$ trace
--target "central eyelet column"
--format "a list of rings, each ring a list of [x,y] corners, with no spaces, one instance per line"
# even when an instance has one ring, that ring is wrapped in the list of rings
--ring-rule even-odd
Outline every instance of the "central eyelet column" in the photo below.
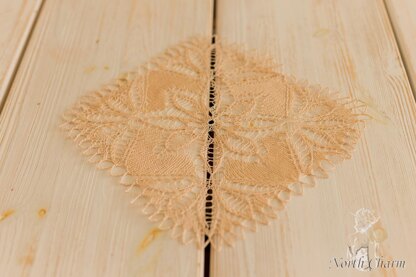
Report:
[[[215,82],[216,74],[215,70],[216,60],[216,51],[215,36],[213,36],[211,42],[212,48],[210,52],[210,77],[209,100],[209,119],[207,123],[208,125],[208,136],[207,141],[208,145],[207,150],[207,161],[208,165],[207,176],[207,192],[206,197],[205,216],[206,228],[209,229],[211,224],[213,211],[213,192],[212,185],[213,181],[214,161],[214,140],[215,132],[214,128],[215,124],[214,118],[215,98]],[[208,246],[210,238],[206,238],[206,243]]]

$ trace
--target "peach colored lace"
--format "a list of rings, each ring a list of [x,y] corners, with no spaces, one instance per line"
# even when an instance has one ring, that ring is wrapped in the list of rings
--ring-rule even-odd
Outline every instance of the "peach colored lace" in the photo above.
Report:
[[[195,242],[199,247],[211,241],[215,245],[230,244],[241,235],[243,229],[255,229],[258,223],[264,224],[276,217],[277,211],[283,208],[291,194],[302,194],[303,188],[314,184],[314,177],[327,177],[327,166],[348,158],[359,137],[362,123],[361,103],[346,97],[339,97],[318,86],[311,86],[294,80],[278,72],[270,61],[221,42],[212,43],[210,38],[195,38],[171,48],[135,72],[126,74],[111,84],[84,97],[64,115],[63,127],[74,141],[83,148],[83,153],[101,169],[109,169],[112,175],[120,176],[120,183],[128,186],[128,190],[134,194],[133,202],[139,203],[150,220],[161,222],[159,227],[171,229],[172,236],[183,242]]]

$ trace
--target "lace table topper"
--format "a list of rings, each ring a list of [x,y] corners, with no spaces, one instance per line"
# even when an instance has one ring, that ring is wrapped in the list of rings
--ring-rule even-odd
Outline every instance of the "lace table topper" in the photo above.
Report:
[[[363,120],[362,103],[347,97],[341,97],[317,86],[310,86],[281,74],[270,60],[208,38],[195,38],[168,49],[135,72],[126,74],[110,84],[84,97],[65,113],[63,128],[98,168],[110,170],[112,175],[120,176],[120,183],[127,186],[134,195],[133,202],[139,203],[151,221],[160,221],[159,228],[170,229],[172,236],[184,243],[193,242],[200,247],[210,242],[215,245],[230,244],[246,229],[255,230],[257,224],[267,224],[283,208],[292,194],[302,194],[304,186],[313,186],[315,177],[326,178],[329,167],[339,161],[350,158],[352,150],[359,138]]]

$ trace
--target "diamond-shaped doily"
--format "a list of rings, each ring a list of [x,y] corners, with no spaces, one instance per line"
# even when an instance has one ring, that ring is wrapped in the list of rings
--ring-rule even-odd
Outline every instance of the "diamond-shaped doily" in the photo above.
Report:
[[[172,235],[183,242],[194,242],[201,247],[204,243],[204,236],[208,236],[208,242],[231,244],[243,229],[255,229],[257,223],[267,223],[287,201],[292,193],[301,194],[305,185],[313,185],[314,177],[327,177],[327,166],[350,157],[350,153],[359,138],[362,120],[359,102],[346,97],[337,96],[319,87],[313,87],[296,81],[278,72],[271,61],[218,42],[211,44],[211,38],[195,38],[171,48],[142,67],[139,71],[126,74],[111,84],[84,97],[64,115],[63,127],[89,158],[98,168],[111,170],[112,175],[120,176],[120,183],[127,185],[143,205],[143,211],[153,220],[160,222],[160,227],[172,229]]]

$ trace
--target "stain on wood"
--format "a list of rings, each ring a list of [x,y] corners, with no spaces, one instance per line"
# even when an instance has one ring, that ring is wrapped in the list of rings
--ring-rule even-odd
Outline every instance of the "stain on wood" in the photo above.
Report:
[[[38,217],[41,219],[46,215],[47,211],[46,209],[42,208],[40,209],[39,209],[38,213]]]
[[[1,214],[0,218],[0,222],[4,220],[16,212],[14,211],[16,210],[10,209],[5,211]]]
[[[318,29],[318,30],[314,32],[313,36],[316,37],[321,37],[329,35],[331,32],[331,30],[326,28],[322,28]]]
[[[96,66],[89,66],[85,68],[84,71],[86,73],[92,73],[96,70]]]
[[[146,236],[141,242],[139,246],[137,248],[136,254],[139,255],[148,248],[148,246],[154,242],[161,234],[163,232],[161,229],[157,228],[153,228]]]
[[[32,245],[31,245],[28,250],[26,254],[19,260],[22,265],[26,267],[26,266],[30,266],[34,264],[33,263],[35,258],[35,247]]]

